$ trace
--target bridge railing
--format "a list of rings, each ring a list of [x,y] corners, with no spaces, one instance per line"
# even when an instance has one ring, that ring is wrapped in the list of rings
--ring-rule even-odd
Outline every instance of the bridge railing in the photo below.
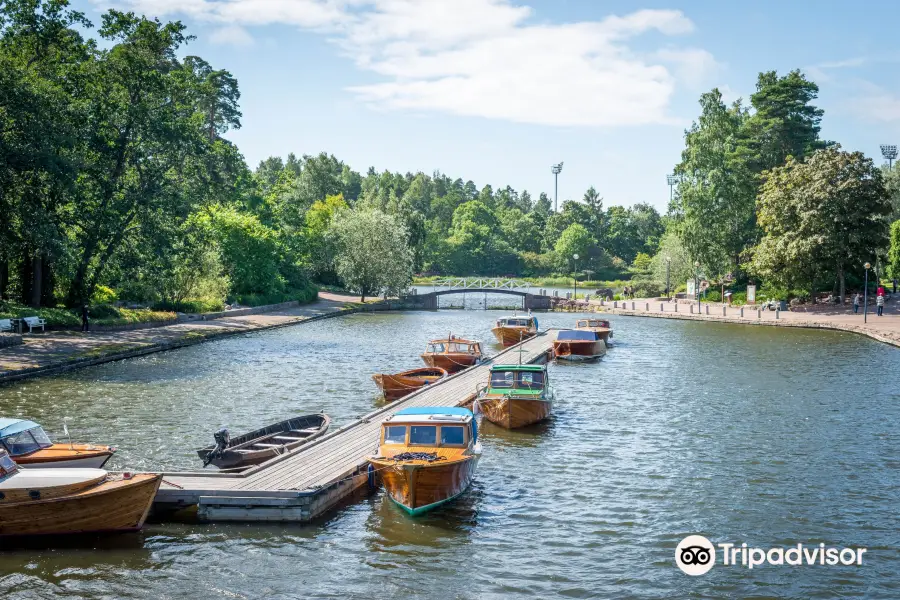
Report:
[[[482,289],[512,290],[521,290],[528,291],[533,287],[530,283],[522,280],[498,278],[446,278],[433,281],[432,286],[454,290]]]

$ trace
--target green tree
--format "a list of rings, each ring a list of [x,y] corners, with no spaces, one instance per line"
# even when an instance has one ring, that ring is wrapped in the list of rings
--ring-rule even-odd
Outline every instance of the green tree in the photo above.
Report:
[[[683,283],[694,277],[695,270],[690,253],[683,244],[679,235],[673,231],[664,234],[660,240],[658,251],[651,260],[650,270],[654,280],[665,285],[668,277],[670,292]]]
[[[349,289],[359,292],[364,302],[367,296],[380,293],[398,294],[404,291],[412,281],[413,263],[413,254],[408,244],[408,234],[402,222],[397,217],[372,209],[343,210],[333,217],[329,231],[336,244],[335,268],[338,274]]]
[[[900,219],[892,223],[890,230],[890,245],[888,259],[888,264],[892,278],[896,279],[900,279]]]
[[[845,273],[849,270],[858,270],[863,263],[883,254],[888,245],[888,217],[891,211],[890,201],[883,184],[881,173],[861,152],[842,152],[837,145],[817,152],[802,163],[790,157],[785,166],[773,169],[768,175],[759,197],[759,222],[766,233],[754,252],[753,270],[763,278],[783,286],[807,289],[812,292],[830,275],[836,280],[842,302],[845,295]]]
[[[569,226],[561,235],[557,241],[554,248],[555,254],[557,255],[559,267],[563,272],[568,271],[572,268],[574,255],[578,255],[580,260],[585,261],[591,252],[592,248],[596,246],[596,241],[589,231],[582,224],[576,223]]]
[[[267,295],[282,292],[285,288],[285,281],[279,269],[280,261],[277,234],[271,229],[262,224],[256,216],[228,208],[212,208],[197,217],[198,222],[204,227],[208,227],[221,251],[221,257],[225,270],[232,284],[231,293],[237,295]]]

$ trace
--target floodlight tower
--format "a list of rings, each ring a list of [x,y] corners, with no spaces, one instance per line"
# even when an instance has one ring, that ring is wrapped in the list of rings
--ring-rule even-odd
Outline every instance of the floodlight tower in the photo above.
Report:
[[[563,166],[563,162],[557,163],[559,164],[552,165],[551,170],[555,177],[555,189],[554,208],[554,212],[558,212],[558,175],[562,170]]]
[[[882,155],[889,163],[889,171],[892,167],[892,161],[897,158],[898,154],[898,147],[895,145],[881,145],[880,147]]]
[[[673,187],[677,182],[677,178],[675,174],[667,175],[667,182],[670,188],[670,203],[673,199]]]

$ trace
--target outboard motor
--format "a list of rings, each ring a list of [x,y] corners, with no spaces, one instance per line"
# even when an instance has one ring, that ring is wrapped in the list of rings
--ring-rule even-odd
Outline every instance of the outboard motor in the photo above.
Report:
[[[214,433],[214,438],[216,445],[214,449],[208,453],[204,461],[203,468],[207,466],[216,458],[220,458],[223,452],[227,447],[230,441],[230,435],[228,429],[224,427]]]

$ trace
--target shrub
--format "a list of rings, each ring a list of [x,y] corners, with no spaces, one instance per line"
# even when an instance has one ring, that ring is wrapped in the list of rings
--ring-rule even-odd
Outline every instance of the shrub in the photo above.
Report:
[[[664,290],[664,285],[654,280],[646,279],[636,279],[631,281],[630,285],[633,287],[633,292],[636,297],[646,298],[663,296]]]
[[[95,289],[93,294],[91,297],[91,304],[93,305],[112,304],[118,300],[118,294],[112,289],[106,286],[98,285]]]
[[[180,312],[191,314],[217,312],[224,310],[224,301],[213,299],[192,299],[179,302],[173,302],[165,301],[156,303],[151,307],[155,310]]]
[[[301,305],[315,301],[318,296],[318,288],[311,284],[302,288],[286,292],[273,294],[247,294],[235,296],[234,301],[238,304],[244,306],[254,307],[293,301],[298,301]]]

